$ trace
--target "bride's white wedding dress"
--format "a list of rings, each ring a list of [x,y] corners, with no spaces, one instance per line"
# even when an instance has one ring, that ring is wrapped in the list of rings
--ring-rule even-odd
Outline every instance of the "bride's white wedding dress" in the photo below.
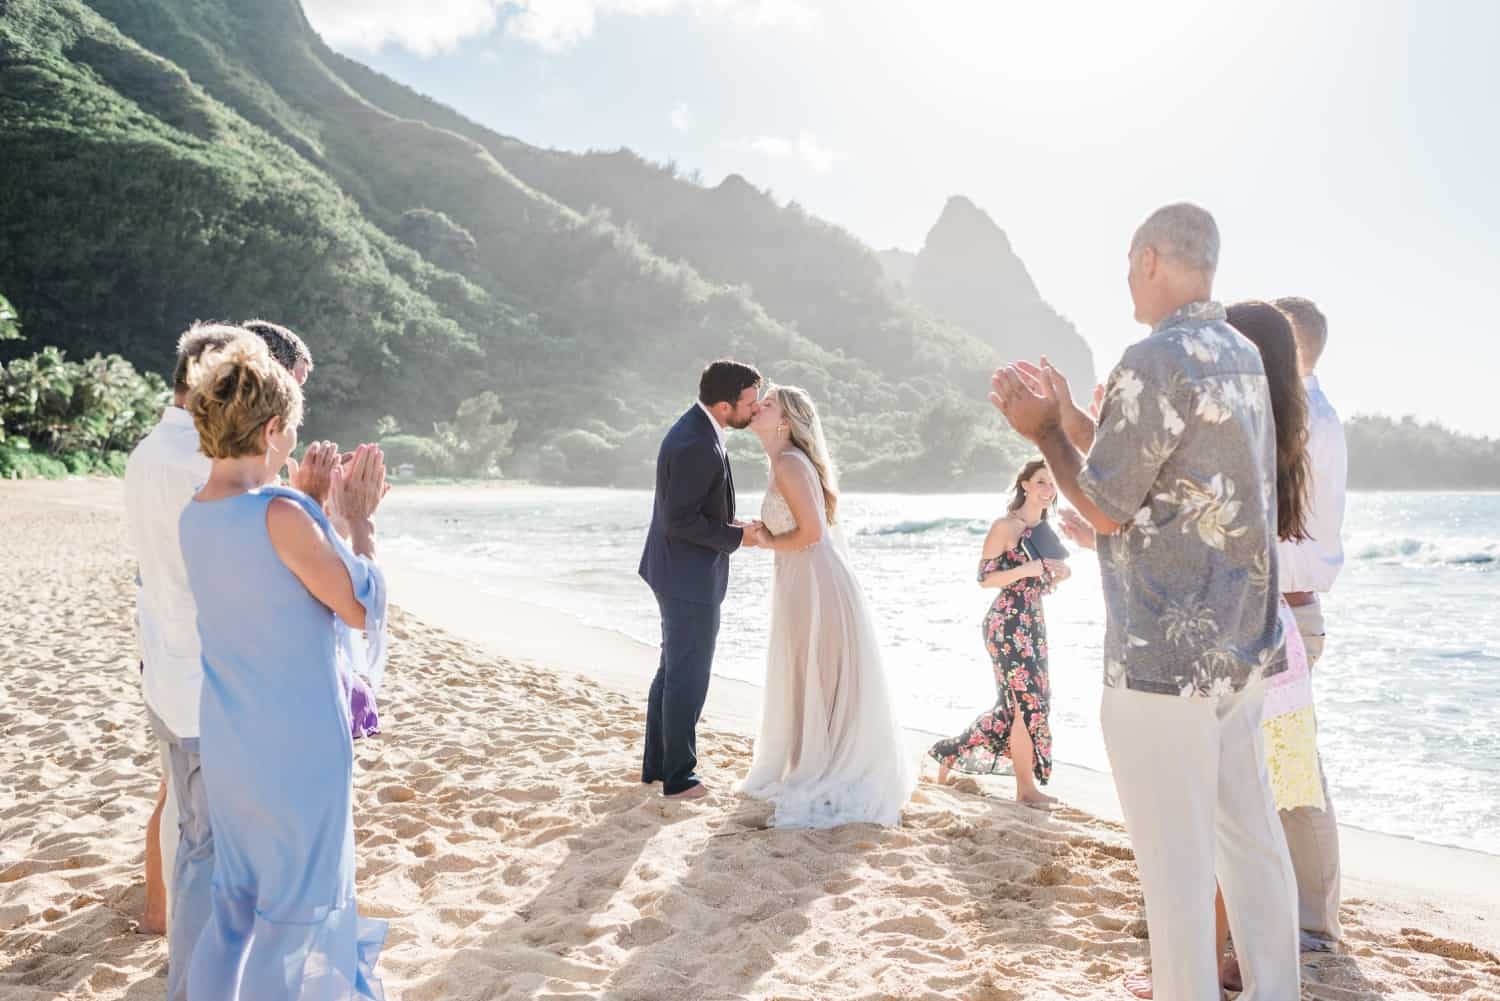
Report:
[[[872,616],[850,563],[848,549],[838,525],[828,526],[821,490],[814,490],[823,533],[820,541],[800,551],[777,551],[772,579],[770,632],[763,718],[751,768],[739,790],[775,804],[774,827],[823,827],[860,822],[895,825],[917,782],[917,770],[906,749],[892,706]],[[771,486],[766,493],[760,518],[774,534],[792,531],[797,525],[783,497]],[[812,472],[811,461],[795,450],[788,450]]]

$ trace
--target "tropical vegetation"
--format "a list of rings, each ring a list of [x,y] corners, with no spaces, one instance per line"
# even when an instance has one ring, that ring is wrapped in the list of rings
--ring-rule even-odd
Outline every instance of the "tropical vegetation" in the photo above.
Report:
[[[298,0],[0,0],[0,291],[0,363],[6,380],[3,475],[119,467],[119,454],[150,425],[177,335],[196,319],[268,318],[299,330],[316,356],[307,407],[308,436],[383,442],[394,461],[432,475],[517,477],[564,484],[647,484],[661,429],[688,405],[700,366],[720,355],[753,360],[773,380],[805,386],[818,400],[848,487],[871,489],[999,488],[1031,450],[999,423],[985,401],[986,374],[1000,358],[1048,353],[1088,386],[1094,362],[1075,328],[1043,300],[1000,228],[967,199],[950,200],[920,255],[877,254],[850,234],[732,175],[714,187],[624,150],[578,154],[537,148],[484,127],[328,48],[307,24]],[[1414,443],[1430,432],[1395,424],[1351,440],[1352,454],[1389,465],[1375,438]],[[1494,462],[1482,444],[1451,445],[1451,464]],[[734,454],[750,459],[755,443],[737,435]]]

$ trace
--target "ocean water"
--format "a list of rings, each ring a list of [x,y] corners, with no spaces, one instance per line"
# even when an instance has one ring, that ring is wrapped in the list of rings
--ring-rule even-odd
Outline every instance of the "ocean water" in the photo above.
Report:
[[[1391,834],[1500,853],[1500,532],[1500,493],[1366,493],[1350,495],[1345,525],[1347,565],[1325,604],[1330,643],[1314,674],[1323,754],[1341,822]],[[660,633],[654,599],[635,571],[652,504],[647,491],[437,488],[394,492],[382,509],[383,550],[496,593],[562,609],[587,622],[656,644]],[[974,578],[983,536],[1005,501],[995,494],[903,495],[855,493],[839,506],[859,576],[878,619],[889,675],[907,726],[937,734],[956,732],[994,701],[994,682],[979,627],[993,593],[979,589]],[[1096,560],[1086,551],[1073,557],[1074,576],[1046,601],[1052,673],[1054,753],[1058,761],[1108,770],[1098,723],[1103,613]],[[770,553],[746,550],[734,557],[714,673],[759,684],[764,676]],[[740,495],[741,512],[758,512],[759,494]]]

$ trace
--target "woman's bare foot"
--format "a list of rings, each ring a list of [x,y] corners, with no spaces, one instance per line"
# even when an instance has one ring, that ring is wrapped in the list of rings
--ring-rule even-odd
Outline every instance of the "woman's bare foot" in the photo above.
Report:
[[[1038,790],[1032,790],[1025,792],[1018,791],[1016,799],[1018,803],[1036,809],[1048,810],[1058,802],[1057,798],[1043,793]]]
[[[165,914],[148,913],[143,913],[137,924],[137,932],[144,935],[159,936],[166,934],[166,918]]]
[[[937,784],[944,785],[952,785],[950,773],[950,765],[945,762],[939,763],[936,779]]]

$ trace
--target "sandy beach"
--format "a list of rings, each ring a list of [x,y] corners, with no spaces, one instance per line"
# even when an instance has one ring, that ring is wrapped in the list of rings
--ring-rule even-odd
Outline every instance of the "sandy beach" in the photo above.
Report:
[[[1068,804],[1047,815],[1008,804],[1009,780],[920,788],[897,830],[860,825],[819,832],[766,830],[769,808],[729,791],[747,767],[759,696],[752,686],[716,680],[699,740],[713,794],[704,804],[668,803],[636,781],[644,689],[655,653],[622,636],[581,626],[563,614],[465,589],[428,568],[392,566],[392,657],[381,707],[385,734],[356,744],[355,789],[361,911],[391,921],[380,969],[389,998],[416,1001],[503,999],[951,999],[1124,998],[1119,976],[1144,962],[1147,949],[1139,886],[1108,776],[1060,768],[1053,790]],[[159,776],[139,694],[132,629],[134,565],[121,523],[119,482],[0,483],[0,1000],[163,998],[166,941],[135,933],[143,896],[143,832]],[[1338,953],[1303,956],[1304,999],[1500,998],[1500,857],[1346,830],[1346,946]]]

